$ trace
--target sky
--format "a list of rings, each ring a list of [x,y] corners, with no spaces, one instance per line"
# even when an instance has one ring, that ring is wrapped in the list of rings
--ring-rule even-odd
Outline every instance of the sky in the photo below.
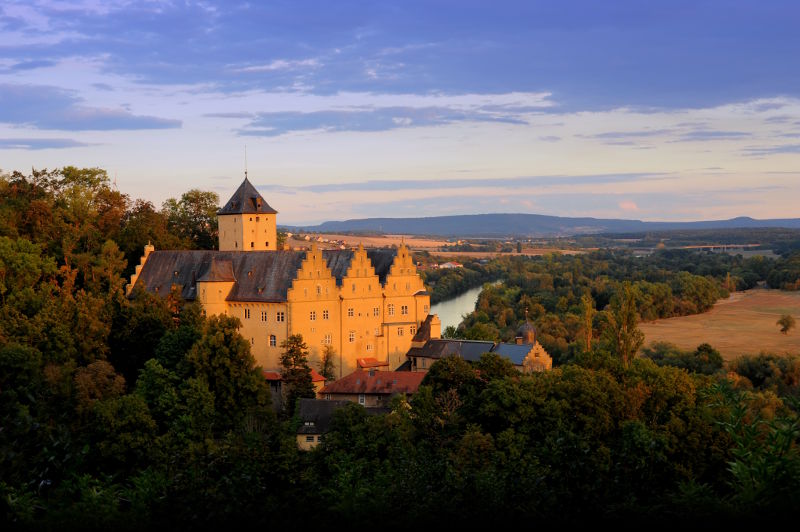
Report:
[[[800,5],[795,1],[615,1],[364,1],[199,1],[97,0],[73,1],[3,0],[0,4],[0,172],[72,166],[105,168],[121,192],[160,204],[193,188],[217,191],[223,204],[242,181],[246,166],[250,180],[278,212],[278,224],[305,224],[364,217],[408,217],[501,212],[655,220],[800,217]]]

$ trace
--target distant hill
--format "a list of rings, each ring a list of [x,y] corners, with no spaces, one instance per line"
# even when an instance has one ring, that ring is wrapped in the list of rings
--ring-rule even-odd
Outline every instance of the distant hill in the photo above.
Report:
[[[450,237],[540,237],[669,230],[692,229],[718,229],[771,227],[800,228],[800,218],[759,220],[747,217],[741,217],[725,220],[686,222],[646,222],[637,220],[559,217],[533,214],[506,214],[498,213],[414,218],[371,218],[340,221],[330,221],[314,226],[292,227],[288,229],[333,233],[347,232],[430,235]]]

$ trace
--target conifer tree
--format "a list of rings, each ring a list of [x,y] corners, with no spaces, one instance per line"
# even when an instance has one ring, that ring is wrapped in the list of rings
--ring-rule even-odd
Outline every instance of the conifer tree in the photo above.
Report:
[[[305,343],[301,334],[296,334],[288,337],[281,345],[283,351],[280,358],[282,369],[282,381],[286,389],[286,411],[290,417],[294,414],[295,404],[299,398],[314,398],[316,394],[313,385],[310,368],[308,364],[308,347]]]

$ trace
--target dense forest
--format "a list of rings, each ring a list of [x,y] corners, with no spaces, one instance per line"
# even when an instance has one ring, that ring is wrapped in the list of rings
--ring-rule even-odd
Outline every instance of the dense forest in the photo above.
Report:
[[[505,258],[476,272],[505,279],[503,285],[486,289],[464,332],[506,337],[527,310],[561,365],[548,373],[520,374],[503,359],[487,354],[475,366],[455,357],[436,362],[410,402],[397,396],[388,415],[370,415],[357,403],[338,412],[324,442],[312,452],[298,451],[295,438],[298,420],[271,408],[269,390],[233,317],[204,317],[197,305],[175,297],[124,296],[125,276],[149,239],[160,248],[215,247],[215,195],[194,190],[158,208],[115,191],[103,170],[67,168],[53,171],[0,175],[0,512],[3,522],[30,528],[137,529],[158,526],[196,528],[243,523],[301,525],[320,523],[393,527],[489,523],[668,518],[674,520],[792,517],[800,500],[799,358],[766,354],[739,358],[726,366],[711,345],[687,353],[667,344],[652,346],[637,356],[642,339],[636,325],[640,318],[703,311],[727,290],[746,288],[762,281],[789,289],[799,276],[797,256],[774,261],[668,252],[641,259],[613,251],[575,257]]]

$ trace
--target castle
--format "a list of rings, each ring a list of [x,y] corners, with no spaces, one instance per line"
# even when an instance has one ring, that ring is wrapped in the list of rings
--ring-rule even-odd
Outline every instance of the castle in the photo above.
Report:
[[[278,370],[282,343],[291,335],[301,334],[309,348],[311,362],[318,361],[326,346],[331,346],[336,354],[337,374],[341,377],[356,369],[358,357],[371,357],[386,363],[392,369],[404,363],[413,339],[424,321],[429,338],[440,338],[441,323],[436,315],[429,319],[430,297],[405,245],[395,249],[319,250],[314,246],[308,251],[277,250],[277,211],[271,208],[246,177],[228,202],[218,211],[219,251],[204,250],[162,251],[148,245],[127,289],[129,294],[138,288],[164,296],[176,288],[185,300],[200,302],[206,314],[226,314],[240,318],[242,336],[249,341],[256,363],[266,370]]]

